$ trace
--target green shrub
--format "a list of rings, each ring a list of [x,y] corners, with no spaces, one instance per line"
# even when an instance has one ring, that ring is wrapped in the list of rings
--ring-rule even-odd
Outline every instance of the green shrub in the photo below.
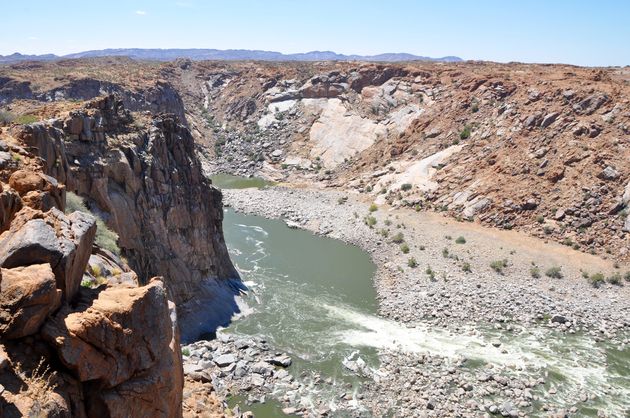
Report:
[[[617,272],[608,277],[607,281],[611,284],[621,286],[622,284],[622,277],[620,273]]]
[[[504,260],[496,260],[490,263],[490,267],[496,272],[500,274],[503,274],[503,270],[508,264],[507,259],[502,259]]]
[[[369,212],[374,212],[378,210],[378,206],[374,203],[372,203],[369,208]]]
[[[536,217],[536,221],[541,224],[543,223],[545,219],[543,215],[539,215]]]
[[[418,264],[415,258],[412,257],[408,259],[407,265],[411,268],[415,268],[419,265]]]
[[[190,350],[187,348],[183,348],[182,351],[182,355],[188,357],[190,356]]]
[[[400,246],[400,248],[403,254],[405,254],[409,253],[410,249],[408,245],[406,243],[402,243]]]
[[[403,191],[407,191],[411,189],[412,187],[413,186],[409,183],[405,183],[403,184],[402,184],[400,189]]]
[[[19,124],[26,125],[34,123],[38,121],[40,119],[34,115],[30,115],[26,114],[18,117],[14,120],[14,122]]]
[[[629,271],[625,273],[624,276],[625,281],[630,282],[630,271]]]
[[[365,219],[365,224],[369,226],[371,229],[375,224],[376,226],[377,221],[375,217],[368,215]]]
[[[15,118],[15,116],[11,113],[7,111],[0,111],[0,124],[7,124],[12,122]]]
[[[442,251],[442,254],[444,258],[448,258],[449,256],[449,252],[448,248],[444,248]]]
[[[534,278],[539,278],[541,277],[540,270],[537,266],[534,266],[530,268],[530,276]]]
[[[560,279],[563,278],[563,274],[561,270],[561,267],[557,266],[552,266],[554,267],[551,267],[544,272],[547,277]]]
[[[392,242],[398,244],[400,244],[404,242],[404,236],[402,232],[397,232],[392,238]]]
[[[600,272],[592,274],[589,278],[589,280],[592,286],[596,288],[600,287],[605,281],[605,279],[604,275]]]
[[[466,241],[465,237],[461,236],[460,236],[454,241],[458,244],[465,244],[466,242]]]
[[[348,198],[349,197],[340,197],[338,200],[338,204],[341,205],[342,205],[347,202]]]
[[[463,130],[460,133],[460,139],[464,140],[465,139],[469,138],[471,134],[471,131],[469,126],[465,126]]]
[[[69,214],[78,211],[88,213],[96,218],[97,229],[96,231],[95,242],[98,246],[107,250],[115,254],[120,255],[120,249],[117,243],[118,239],[118,234],[111,230],[99,216],[91,212],[86,206],[82,198],[71,192],[66,192],[66,213]]]
[[[462,269],[463,271],[468,273],[472,272],[470,263],[466,262],[464,264],[463,262]]]

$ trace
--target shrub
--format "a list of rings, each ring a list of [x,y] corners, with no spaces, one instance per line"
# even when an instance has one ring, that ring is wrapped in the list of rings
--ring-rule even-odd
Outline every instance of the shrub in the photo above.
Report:
[[[479,108],[479,107],[477,102],[474,102],[471,107],[471,111],[474,113],[478,112]]]
[[[408,259],[407,265],[411,268],[415,268],[419,265],[418,264],[415,258],[412,257]]]
[[[607,281],[611,284],[621,286],[622,284],[622,277],[620,273],[617,272],[608,277]]]
[[[98,265],[89,265],[90,270],[92,274],[94,277],[98,277],[102,275],[102,271],[100,266]]]
[[[537,266],[534,266],[530,268],[530,276],[534,278],[539,278],[541,277],[540,270]]]
[[[374,203],[372,203],[369,208],[369,212],[374,212],[378,210],[378,208],[376,204]]]
[[[15,119],[15,117],[12,113],[5,111],[0,111],[0,124],[7,124],[11,122]]]
[[[405,254],[409,253],[410,250],[408,245],[405,243],[404,243],[400,245],[400,248],[403,254]]]
[[[462,269],[463,271],[468,273],[472,272],[470,263],[466,262],[464,264],[463,262]]]
[[[454,241],[458,244],[465,244],[466,242],[466,241],[465,237],[461,236],[460,236]]]
[[[600,272],[592,274],[589,278],[589,280],[592,286],[596,288],[600,287],[605,281],[604,275]]]
[[[491,261],[490,267],[496,272],[500,274],[503,274],[503,270],[508,264],[507,259],[502,259],[504,260],[496,260],[492,262]]]
[[[22,115],[18,117],[13,121],[16,123],[26,125],[31,124],[38,121],[39,120],[36,116],[25,114],[27,115]]]
[[[552,266],[554,267],[551,267],[544,272],[547,277],[560,279],[563,278],[563,273],[562,275],[561,267],[557,266]]]
[[[464,140],[465,139],[469,138],[471,134],[471,131],[469,126],[465,126],[463,130],[460,133],[460,139]]]
[[[411,189],[412,187],[413,186],[409,183],[405,183],[403,184],[402,184],[400,189],[403,191],[407,191]]]
[[[182,355],[188,357],[190,356],[190,350],[187,348],[183,348],[182,351]]]
[[[120,255],[120,249],[117,243],[118,239],[118,235],[107,226],[100,216],[90,211],[86,206],[82,198],[71,192],[66,192],[66,213],[72,213],[78,211],[89,213],[96,218],[97,229],[96,231],[95,242],[98,246],[107,250],[115,254]]]
[[[400,244],[404,242],[404,236],[402,232],[399,232],[392,237],[392,242],[398,244]]]
[[[625,281],[626,281],[630,282],[630,271],[629,271],[625,273],[624,276]]]
[[[444,248],[442,251],[442,254],[444,258],[448,258],[449,256],[449,252],[448,248]]]
[[[376,226],[377,221],[375,217],[368,215],[365,219],[365,224],[369,226],[371,229],[375,224]]]
[[[541,224],[543,223],[545,219],[543,215],[539,215],[536,217],[536,221]]]
[[[338,200],[338,204],[341,205],[347,202],[348,198],[349,197],[340,197]]]

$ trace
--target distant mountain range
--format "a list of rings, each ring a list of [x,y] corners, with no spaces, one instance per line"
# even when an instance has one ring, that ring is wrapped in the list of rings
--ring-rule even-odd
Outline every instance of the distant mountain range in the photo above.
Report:
[[[459,62],[461,58],[454,56],[448,56],[436,58],[421,56],[405,53],[387,53],[375,55],[348,55],[340,54],[330,51],[313,51],[305,53],[285,54],[279,52],[256,50],[228,50],[206,49],[151,49],[125,48],[123,49],[108,49],[87,51],[60,56],[52,54],[38,55],[24,55],[17,53],[5,56],[0,55],[0,63],[14,63],[24,61],[49,61],[61,59],[72,59],[114,56],[121,57],[127,57],[138,60],[171,61],[180,58],[187,58],[193,60],[250,60],[273,61],[375,61],[379,62],[422,61]]]

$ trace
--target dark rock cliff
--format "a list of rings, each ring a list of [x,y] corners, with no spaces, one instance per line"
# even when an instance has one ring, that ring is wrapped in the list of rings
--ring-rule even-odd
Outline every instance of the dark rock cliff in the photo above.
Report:
[[[15,135],[42,157],[45,171],[84,198],[89,209],[100,216],[119,236],[118,245],[142,282],[156,275],[164,276],[169,291],[178,307],[183,335],[187,339],[226,323],[235,309],[234,295],[239,289],[238,274],[231,263],[223,238],[221,193],[203,176],[200,164],[194,153],[194,141],[188,129],[172,114],[159,114],[142,121],[134,121],[118,97],[106,96],[91,102],[83,109],[70,112],[67,118],[48,124],[36,124],[25,127]],[[137,128],[146,122],[148,129]]]

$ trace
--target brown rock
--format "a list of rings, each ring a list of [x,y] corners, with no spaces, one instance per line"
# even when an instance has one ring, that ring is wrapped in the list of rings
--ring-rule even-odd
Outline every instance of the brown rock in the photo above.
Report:
[[[75,373],[82,382],[90,382],[86,396],[90,399],[88,415],[103,417],[172,417],[181,414],[182,367],[177,336],[168,303],[164,286],[160,280],[153,280],[150,284],[139,288],[111,287],[98,293],[96,299],[80,302],[76,310],[64,309],[44,326],[43,335],[56,348],[63,363]],[[83,290],[83,296],[93,295],[95,291]]]
[[[19,267],[12,269],[3,269],[0,295],[0,333],[4,338],[15,339],[36,333],[49,315],[59,308],[61,300],[61,291],[56,288],[55,276],[49,264],[38,264],[25,267]]]
[[[49,263],[53,268],[57,282],[57,287],[62,290],[68,300],[72,300],[78,289],[89,258],[96,230],[96,223],[93,217],[79,211],[67,216],[55,208],[45,214],[28,209],[20,214],[9,230],[0,235],[0,267],[9,268],[39,263]]]
[[[46,211],[54,207],[64,211],[65,205],[65,186],[59,184],[55,178],[44,174],[28,170],[17,170],[9,178],[9,185],[18,192],[23,198],[28,206]]]

